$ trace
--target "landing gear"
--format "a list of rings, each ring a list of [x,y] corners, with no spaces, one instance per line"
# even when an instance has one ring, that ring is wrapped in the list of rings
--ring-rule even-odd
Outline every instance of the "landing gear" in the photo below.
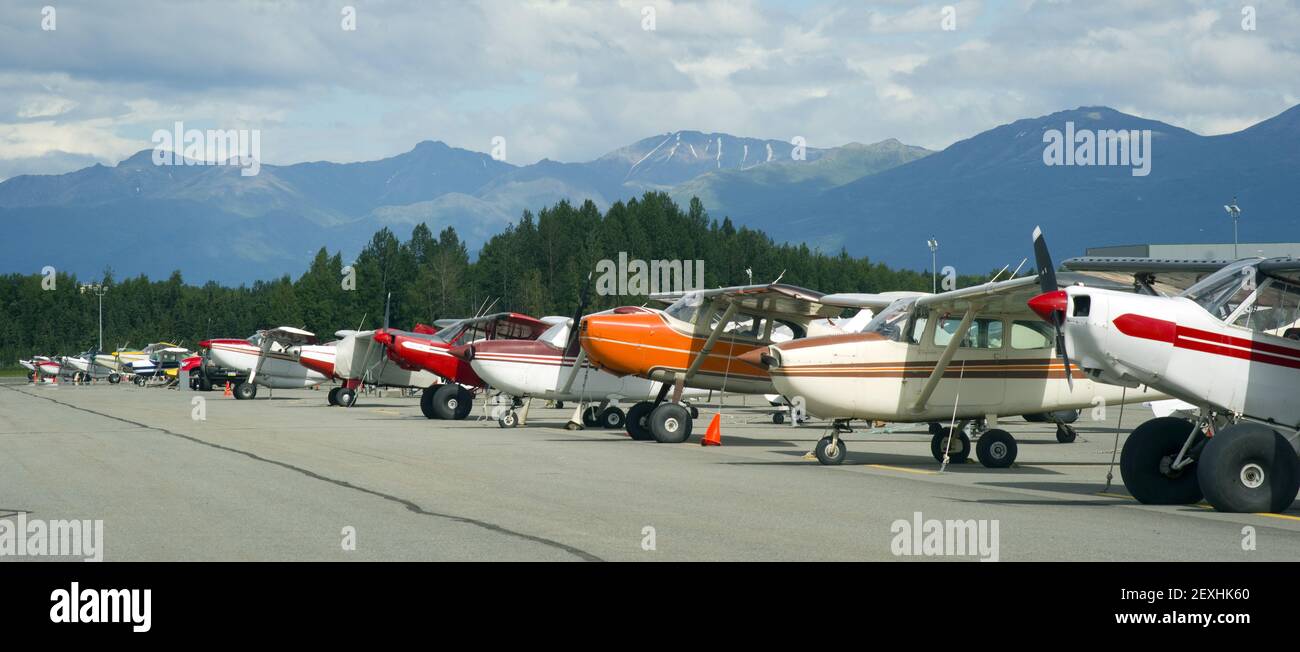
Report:
[[[699,409],[694,404],[687,406],[691,414],[692,419],[699,418]]]
[[[991,429],[984,432],[980,437],[976,446],[976,453],[979,460],[983,465],[989,468],[1006,468],[1011,466],[1017,457],[1018,449],[1016,440],[1010,433],[999,429]]]
[[[498,424],[500,428],[514,428],[518,426],[518,415],[514,410],[510,410],[498,418]]]
[[[582,414],[582,422],[584,427],[589,428],[594,428],[601,425],[601,413],[599,407],[594,405],[585,409]]]
[[[327,400],[329,405],[334,406],[338,405],[337,397],[338,393],[341,388],[337,387],[330,389],[327,395]]]
[[[942,433],[932,437],[931,446],[932,456],[942,463],[946,449],[950,463],[957,464],[965,463],[969,455],[971,446],[969,438],[961,428],[955,430],[944,428]]]
[[[441,386],[432,396],[432,408],[434,413],[438,418],[452,420],[460,420],[467,417],[472,408],[473,394],[459,385],[453,383]]]
[[[355,390],[347,387],[338,388],[336,396],[336,404],[341,407],[347,408],[352,407],[357,397]]]
[[[928,431],[933,437],[937,437],[942,435],[945,429],[942,425],[936,422],[930,422],[928,425]]]
[[[1077,432],[1070,426],[1065,423],[1058,423],[1056,430],[1056,438],[1059,443],[1071,443],[1075,441],[1077,437]]]
[[[250,400],[256,397],[257,391],[257,386],[246,381],[244,382],[240,382],[234,389],[234,395],[237,400]]]
[[[107,378],[110,384],[116,384],[120,383],[121,379],[120,375],[116,373],[110,373]]]
[[[433,407],[434,395],[445,386],[436,384],[424,389],[421,396],[420,405],[422,413],[426,418],[431,419],[441,418]]]
[[[1260,423],[1243,421],[1218,431],[1206,444],[1196,465],[1196,478],[1205,498],[1216,510],[1226,512],[1282,512],[1291,505],[1300,489],[1300,463],[1295,450],[1280,433]]]
[[[600,414],[599,421],[600,425],[607,429],[618,429],[623,427],[626,419],[625,413],[619,408],[611,405]]]
[[[649,401],[643,401],[635,404],[628,410],[625,420],[626,430],[633,439],[639,441],[646,441],[655,438],[650,430],[648,423],[649,414],[653,411],[655,404]]]
[[[814,449],[814,453],[821,464],[826,465],[839,465],[844,461],[847,451],[845,443],[836,435],[824,437],[818,441]]]
[[[774,412],[772,415],[772,420],[774,424],[779,425],[783,424],[785,420],[784,412]]]
[[[1199,428],[1187,420],[1175,417],[1161,417],[1146,421],[1129,434],[1121,453],[1121,475],[1126,488],[1133,497],[1145,504],[1192,504],[1201,501],[1202,491],[1197,481],[1196,454],[1200,451],[1192,445],[1204,440]]]
[[[680,404],[665,402],[655,407],[651,410],[648,420],[648,426],[655,440],[661,443],[680,443],[686,441],[690,436],[693,424],[688,410]]]

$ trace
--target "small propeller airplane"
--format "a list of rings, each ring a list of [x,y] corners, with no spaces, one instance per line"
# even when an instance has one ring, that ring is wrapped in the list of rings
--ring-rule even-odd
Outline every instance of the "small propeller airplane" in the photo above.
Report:
[[[460,320],[439,322],[440,329],[433,333],[419,333],[385,327],[374,332],[373,339],[385,348],[387,357],[401,368],[411,371],[426,371],[446,381],[423,390],[420,405],[425,418],[464,419],[472,408],[475,390],[485,388],[486,384],[468,363],[451,355],[450,350],[453,346],[487,340],[534,340],[550,326],[547,322],[520,313],[500,312]]]
[[[1174,414],[1145,421],[1128,435],[1121,454],[1121,475],[1131,496],[1146,504],[1192,504],[1204,499],[1217,510],[1227,512],[1282,512],[1292,505],[1300,488],[1300,460],[1297,456],[1300,402],[1295,399],[1300,375],[1300,258],[1246,258],[1231,262],[1088,257],[1068,260],[1063,266],[1071,271],[1130,278],[1136,293],[1077,286],[1049,289],[1029,301],[1029,306],[1056,329],[1065,350],[1086,377],[1129,387],[1147,386],[1196,407],[1191,419]],[[1041,270],[1053,269],[1041,231],[1034,230],[1035,248]]]
[[[335,356],[331,359],[325,354],[304,349],[298,361],[303,365],[341,381],[342,385],[329,390],[328,401],[332,406],[351,407],[355,404],[358,389],[364,386],[427,389],[439,383],[439,377],[429,371],[405,369],[388,359],[385,347],[375,340],[375,330],[341,330],[334,333],[339,339],[333,343]],[[419,323],[412,332],[431,335],[436,330]]]
[[[593,366],[616,376],[632,375],[663,383],[654,399],[635,403],[626,414],[626,428],[634,439],[674,443],[685,441],[692,431],[691,411],[681,401],[686,388],[764,395],[777,393],[766,369],[742,357],[751,351],[762,350],[775,341],[841,331],[832,321],[844,308],[821,303],[822,293],[786,284],[772,283],[711,289],[686,293],[649,295],[652,300],[663,302],[676,298],[665,310],[627,306],[581,318],[579,333],[582,349]]]
[[[662,383],[630,375],[617,376],[598,369],[589,363],[572,328],[573,320],[566,318],[553,324],[535,340],[492,340],[454,346],[450,351],[452,355],[470,364],[474,372],[491,387],[517,399],[538,398],[560,402],[576,401],[581,426],[614,429],[625,427],[626,413],[617,405],[622,400],[643,401],[652,399],[660,393]],[[499,427],[510,428],[526,423],[528,402],[524,402],[523,415],[512,408],[498,417]],[[687,388],[682,398],[703,398],[709,392]],[[577,422],[571,420],[567,427],[577,428]],[[584,404],[592,401],[599,404],[584,408]],[[691,406],[692,415],[698,412]]]
[[[177,381],[180,368],[188,358],[194,357],[194,352],[179,346],[164,346],[151,349],[145,360],[134,360],[126,363],[134,382],[139,386],[156,385],[174,385]]]
[[[841,436],[852,431],[850,421],[930,422],[932,455],[939,462],[965,463],[972,449],[966,426],[973,425],[979,438],[974,450],[980,462],[991,469],[1013,465],[1019,449],[1015,437],[1005,430],[990,427],[1000,416],[1048,414],[1057,424],[1057,441],[1071,442],[1076,435],[1058,414],[1095,405],[1098,398],[1110,404],[1165,398],[1150,392],[1126,392],[1120,388],[1084,380],[1076,383],[1067,375],[1068,359],[1055,357],[1053,332],[1025,304],[1047,284],[1056,287],[1054,275],[1041,280],[1028,275],[935,294],[917,294],[892,301],[859,333],[813,337],[776,344],[741,355],[741,360],[768,369],[779,392],[812,415],[833,419],[832,432],[817,443],[813,452],[822,464],[841,464],[847,452]],[[869,295],[826,295],[819,300],[824,304],[848,307],[878,307],[883,298]]]
[[[207,356],[223,368],[248,373],[248,380],[234,386],[235,399],[244,400],[256,398],[258,384],[273,389],[303,388],[316,386],[333,378],[334,347],[330,344],[320,345],[314,333],[288,326],[259,331],[248,339],[211,339],[200,342],[201,347],[207,349]],[[316,363],[311,367],[299,363],[302,358],[312,358]]]

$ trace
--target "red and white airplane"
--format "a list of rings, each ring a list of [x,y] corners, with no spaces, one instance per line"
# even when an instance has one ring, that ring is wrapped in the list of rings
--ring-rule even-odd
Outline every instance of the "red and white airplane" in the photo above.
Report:
[[[440,383],[439,377],[429,371],[405,369],[388,359],[385,347],[374,339],[375,330],[339,330],[335,334],[339,339],[331,344],[333,351],[315,350],[321,347],[304,347],[299,357],[300,364],[323,374],[328,374],[342,382],[341,386],[331,389],[328,396],[329,404],[350,408],[355,402],[360,386],[415,388],[426,389]],[[412,333],[431,334],[437,330],[422,324],[417,324]]]
[[[227,369],[249,373],[249,379],[234,388],[234,396],[242,401],[256,397],[258,384],[273,389],[305,388],[319,385],[334,377],[333,367],[335,354],[333,344],[318,344],[314,333],[291,327],[280,327],[261,331],[246,339],[211,339],[200,342],[200,346],[208,350],[207,355],[220,366]],[[302,360],[311,360],[311,366],[306,365]]]
[[[427,371],[445,380],[446,384],[437,384],[427,388],[421,396],[421,409],[426,418],[464,419],[471,411],[475,390],[487,386],[467,362],[453,356],[449,350],[454,346],[486,340],[505,339],[534,340],[549,327],[548,323],[526,315],[509,312],[501,312],[450,322],[435,333],[418,333],[389,328],[378,329],[373,336],[374,340],[385,347],[388,358],[404,369],[414,371]]]
[[[1247,258],[1226,264],[1125,258],[1077,258],[1065,262],[1065,268],[1080,272],[1129,276],[1139,294],[1073,286],[1058,290],[1044,281],[1044,293],[1028,301],[1033,310],[1056,327],[1071,359],[1089,378],[1133,388],[1144,385],[1198,407],[1200,413],[1190,419],[1167,415],[1144,422],[1128,436],[1121,456],[1121,470],[1125,486],[1136,499],[1147,504],[1192,504],[1204,499],[1221,512],[1281,512],[1293,503],[1300,488],[1300,460],[1296,452],[1300,415],[1300,340],[1300,258]],[[1049,278],[1054,270],[1040,231],[1035,231],[1035,251],[1040,270]],[[1180,285],[1199,275],[1205,276],[1176,294],[1162,295],[1160,288]]]

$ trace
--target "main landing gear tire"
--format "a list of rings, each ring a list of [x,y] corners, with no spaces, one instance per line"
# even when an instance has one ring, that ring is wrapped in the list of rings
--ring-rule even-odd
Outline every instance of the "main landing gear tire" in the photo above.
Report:
[[[1193,425],[1190,421],[1175,417],[1160,417],[1145,422],[1130,433],[1123,446],[1120,462],[1121,474],[1125,487],[1133,497],[1143,504],[1193,504],[1199,502],[1203,495],[1197,479],[1199,460],[1174,471],[1171,466],[1192,431]]]
[[[510,410],[498,418],[498,426],[501,428],[514,428],[518,426],[518,415],[514,410]]]
[[[783,424],[785,420],[784,412],[775,412],[772,416],[772,420],[774,424],[779,425]]]
[[[971,447],[969,438],[963,431],[956,431],[949,435],[950,429],[944,428],[944,432],[932,437],[931,446],[932,456],[941,463],[947,446],[950,464],[964,464],[969,456]],[[951,435],[951,444],[945,443]]]
[[[1070,426],[1063,423],[1057,425],[1056,434],[1056,438],[1059,443],[1073,443],[1077,438],[1077,432]]]
[[[327,395],[327,401],[330,406],[337,406],[338,404],[337,396],[340,389],[342,389],[337,387],[330,389]]]
[[[108,376],[108,382],[111,384],[116,384],[120,383],[121,379],[120,375],[116,373],[110,373]]]
[[[246,382],[240,382],[234,389],[233,393],[236,399],[241,400],[250,400],[255,398],[257,393],[257,385],[244,381]]]
[[[842,464],[846,456],[847,448],[844,441],[841,439],[837,441],[829,435],[819,440],[816,445],[814,452],[819,462],[824,465],[837,465]]]
[[[976,447],[976,453],[980,463],[989,468],[1006,468],[1011,466],[1017,457],[1018,449],[1017,443],[1014,437],[1006,431],[998,429],[991,429],[984,432],[980,437]]]
[[[601,414],[598,406],[590,406],[583,411],[582,416],[582,422],[585,428],[595,428],[601,426]]]
[[[473,398],[472,393],[455,383],[441,386],[432,396],[432,408],[438,418],[450,420],[460,420],[466,418],[472,408]]]
[[[644,401],[635,404],[628,410],[625,420],[625,426],[629,435],[636,441],[647,441],[655,438],[649,428],[648,419],[655,406],[652,402]]]
[[[933,437],[937,437],[942,435],[945,429],[945,427],[940,424],[936,422],[929,422],[928,425],[928,431]]]
[[[435,384],[423,390],[420,401],[420,406],[422,414],[428,419],[435,419],[440,418],[433,406],[434,396],[444,385]]]
[[[662,403],[651,411],[648,420],[648,426],[655,440],[661,443],[680,443],[686,441],[690,436],[693,424],[688,410],[682,405],[675,403]]]
[[[623,427],[626,419],[626,415],[621,409],[612,406],[601,412],[599,420],[601,426],[607,429],[618,429]]]
[[[1196,477],[1204,497],[1216,510],[1224,512],[1283,512],[1293,503],[1300,488],[1300,463],[1295,450],[1280,433],[1262,424],[1243,421],[1219,431],[1209,440],[1197,462]]]
[[[338,389],[336,396],[337,405],[341,407],[348,408],[353,406],[357,397],[356,391],[353,389],[343,387]]]

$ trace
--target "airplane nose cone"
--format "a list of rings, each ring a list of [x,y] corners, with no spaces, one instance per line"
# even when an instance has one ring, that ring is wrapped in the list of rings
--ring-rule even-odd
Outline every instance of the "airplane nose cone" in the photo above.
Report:
[[[760,347],[754,349],[739,356],[736,359],[747,364],[766,370],[778,365],[778,358],[770,353],[766,347]]]
[[[204,340],[199,342],[199,347],[202,348],[210,348],[211,346],[211,340]]]
[[[394,336],[386,331],[386,329],[377,329],[372,336],[375,341],[386,346],[392,343],[394,339]]]
[[[1060,312],[1063,316],[1068,306],[1068,296],[1065,290],[1056,290],[1035,296],[1027,302],[1032,311],[1049,323],[1058,323],[1054,313]]]
[[[449,352],[452,356],[460,360],[468,363],[474,358],[474,349],[473,345],[459,345],[451,348]]]

